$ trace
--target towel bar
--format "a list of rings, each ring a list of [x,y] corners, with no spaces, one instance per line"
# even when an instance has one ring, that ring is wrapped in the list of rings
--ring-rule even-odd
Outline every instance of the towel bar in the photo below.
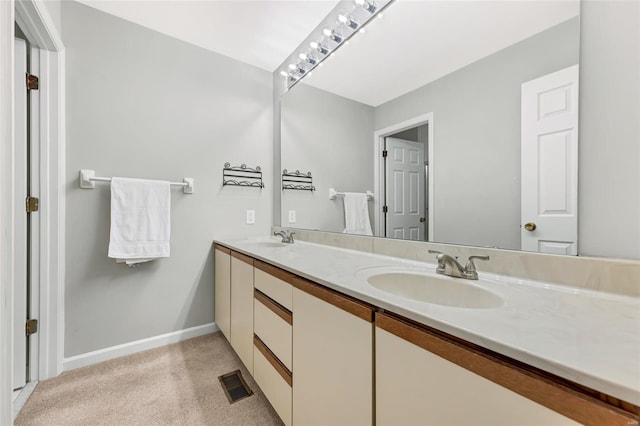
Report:
[[[87,189],[95,189],[95,182],[111,182],[112,178],[104,177],[95,177],[95,170],[85,169],[81,169],[80,172],[80,188]],[[186,194],[194,194],[194,178],[184,178],[182,182],[168,182],[172,186],[178,186],[183,187],[183,192]]]
[[[335,198],[339,196],[344,197],[345,193],[343,192],[338,192],[333,188],[329,188],[329,199],[332,200],[337,199]],[[368,190],[366,191],[367,199],[369,200],[373,200],[374,196],[373,192]]]

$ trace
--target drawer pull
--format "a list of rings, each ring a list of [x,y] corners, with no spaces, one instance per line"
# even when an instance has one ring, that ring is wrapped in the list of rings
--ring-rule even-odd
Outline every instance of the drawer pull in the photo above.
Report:
[[[280,375],[288,384],[290,386],[292,386],[292,372],[288,370],[284,364],[277,358],[258,336],[254,334],[254,345],[262,354],[269,362]]]
[[[293,317],[292,312],[287,309],[257,289],[254,289],[254,298],[260,302],[266,307],[276,314],[289,324],[292,325],[293,323]]]

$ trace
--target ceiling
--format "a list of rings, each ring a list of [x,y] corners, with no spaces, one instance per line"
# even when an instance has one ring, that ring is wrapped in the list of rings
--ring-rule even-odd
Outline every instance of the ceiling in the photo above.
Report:
[[[274,71],[337,4],[338,0],[261,0],[251,1],[237,0],[233,1],[207,0],[194,1],[184,0],[79,0],[79,2],[140,25],[163,33],[173,37],[269,71]]]
[[[397,0],[385,10],[381,19],[375,19],[367,26],[364,34],[357,34],[351,39],[310,76],[306,76],[302,81],[307,84],[374,107],[413,90],[498,51],[578,15],[580,6],[578,0],[558,0],[554,1],[520,0],[493,1],[489,0],[461,1]]]
[[[375,19],[368,25],[364,34],[357,34],[318,70],[304,79],[305,83],[372,106],[376,106],[419,87],[579,14],[579,0],[396,0],[384,13],[383,19]],[[187,42],[269,71],[275,71],[327,16],[339,4],[337,0],[108,0],[76,0],[105,12]]]

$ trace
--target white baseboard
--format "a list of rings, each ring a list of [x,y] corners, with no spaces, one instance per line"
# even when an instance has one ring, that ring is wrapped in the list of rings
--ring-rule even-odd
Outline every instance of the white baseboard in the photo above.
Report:
[[[106,348],[78,355],[64,359],[63,367],[63,371],[66,371],[94,364],[116,358],[159,347],[215,332],[219,330],[218,326],[213,322],[207,324],[177,331],[140,340]]]

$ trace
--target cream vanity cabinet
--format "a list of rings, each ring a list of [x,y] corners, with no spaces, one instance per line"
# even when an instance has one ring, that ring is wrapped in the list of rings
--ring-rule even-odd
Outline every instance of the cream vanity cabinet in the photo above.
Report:
[[[254,270],[252,258],[219,245],[215,245],[215,321],[249,372],[253,374],[253,308]]]
[[[638,408],[429,327],[380,309],[235,251],[215,245],[215,320],[286,426],[341,425],[545,425],[638,425]]]
[[[483,349],[407,320],[383,313],[375,313],[376,426],[425,425],[570,425],[622,425],[637,424],[637,417],[546,377],[544,373],[524,364],[516,365],[513,360],[502,359]]]
[[[293,327],[293,425],[373,425],[373,322],[373,309],[369,306],[296,276],[294,280],[293,299],[294,316]]]

